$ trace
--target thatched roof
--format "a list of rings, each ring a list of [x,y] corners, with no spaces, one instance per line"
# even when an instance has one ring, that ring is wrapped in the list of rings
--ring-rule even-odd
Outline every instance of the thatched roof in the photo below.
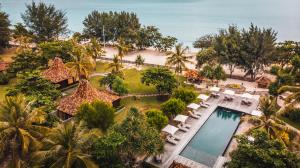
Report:
[[[204,77],[200,76],[197,70],[187,70],[184,74],[185,77],[189,79],[200,80],[204,79],[202,78]]]
[[[255,81],[259,83],[267,84],[271,83],[271,79],[267,78],[269,77],[262,76],[260,77]]]
[[[116,95],[114,95],[104,91],[99,91],[95,88],[93,88],[87,80],[83,80],[81,81],[80,81],[77,89],[72,95],[68,96],[65,97],[60,100],[59,105],[57,109],[62,112],[66,113],[72,116],[75,115],[76,112],[80,105],[84,103],[90,103],[96,100],[100,100],[107,103],[112,104],[112,102],[119,99],[120,97]]]
[[[72,78],[73,76],[69,68],[66,67],[61,58],[57,57],[55,57],[52,62],[52,63],[47,70],[43,71],[41,74],[43,77],[49,80],[54,83],[56,83]]]

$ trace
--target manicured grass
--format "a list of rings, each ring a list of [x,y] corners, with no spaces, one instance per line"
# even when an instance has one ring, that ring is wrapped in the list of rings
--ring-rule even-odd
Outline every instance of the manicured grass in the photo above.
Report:
[[[289,119],[285,117],[281,116],[277,117],[282,120],[288,124],[298,129],[299,131],[300,129],[300,122],[296,122],[292,121]]]
[[[161,104],[167,99],[161,100],[160,100],[156,97],[151,97],[135,98],[131,97],[129,98],[125,98],[121,100],[121,105],[124,106],[124,109],[116,115],[115,121],[118,123],[122,122],[126,117],[128,112],[129,111],[131,107],[135,107],[139,109],[141,113],[142,111],[144,114],[147,110],[152,109],[158,109],[160,108],[160,104]]]
[[[0,85],[0,101],[1,103],[4,99],[7,92],[7,89],[11,88],[13,86],[17,83],[17,79],[16,78],[12,78],[14,79],[11,79],[7,85]]]
[[[91,77],[89,80],[92,86],[98,89],[102,89],[103,87],[100,86],[100,81],[99,83],[100,79],[104,78],[101,76],[93,76],[95,77]]]
[[[111,72],[112,68],[109,68],[109,63],[107,62],[97,62],[96,65],[96,73],[100,73]]]
[[[3,61],[7,62],[11,62],[12,61],[12,57],[16,55],[15,51],[16,53],[16,48],[8,48],[10,49],[5,49],[3,53],[1,55],[0,53],[0,57]]]
[[[127,69],[123,71],[124,73],[125,84],[128,88],[129,89],[129,93],[134,94],[152,94],[157,93],[156,88],[153,86],[148,86],[141,83],[141,71],[139,71],[135,69]]]

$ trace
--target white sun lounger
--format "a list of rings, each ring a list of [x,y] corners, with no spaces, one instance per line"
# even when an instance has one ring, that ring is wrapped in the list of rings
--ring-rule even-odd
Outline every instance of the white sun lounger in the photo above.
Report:
[[[209,106],[203,103],[198,104],[202,107],[206,108],[210,107]]]
[[[182,123],[181,125],[186,128],[189,129],[191,128],[191,125],[186,123]]]
[[[200,118],[199,115],[197,115],[194,113],[190,111],[188,111],[189,116],[193,118],[198,119]]]
[[[187,132],[189,130],[185,127],[184,127],[180,124],[178,124],[179,131],[180,130],[184,132]]]
[[[174,140],[176,139],[168,136],[166,137],[166,141],[170,143],[170,144],[177,145],[178,143],[178,141]]]
[[[179,141],[182,139],[178,136],[174,135],[169,135],[168,134],[169,138]]]

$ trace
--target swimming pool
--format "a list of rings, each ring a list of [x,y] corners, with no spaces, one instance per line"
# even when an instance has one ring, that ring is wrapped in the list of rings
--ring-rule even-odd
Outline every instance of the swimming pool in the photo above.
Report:
[[[202,126],[183,150],[180,154],[182,156],[202,164],[212,167],[215,163],[218,157],[223,154],[229,143],[233,135],[239,124],[241,115],[242,113],[224,108],[218,106],[216,109]]]

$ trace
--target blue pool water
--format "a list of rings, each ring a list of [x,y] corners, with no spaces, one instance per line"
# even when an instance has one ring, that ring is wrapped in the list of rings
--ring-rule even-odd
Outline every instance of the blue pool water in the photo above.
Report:
[[[223,154],[233,135],[240,121],[241,113],[223,108],[218,107],[211,115],[199,130],[181,153],[180,155],[202,164],[212,167],[219,156]]]
[[[300,0],[35,0],[37,2],[41,1],[53,4],[58,8],[63,10],[67,13],[69,29],[73,31],[81,31],[83,27],[82,21],[92,10],[107,11],[131,11],[137,13],[142,24],[147,25],[154,25],[160,28],[162,33],[176,37],[179,41],[189,45],[198,37],[207,34],[215,33],[221,28],[225,28],[230,24],[234,24],[240,27],[248,27],[251,22],[262,27],[271,27],[278,32],[278,40],[300,40],[300,12],[299,8],[300,4]],[[0,0],[1,5],[1,9],[8,13],[13,24],[22,21],[20,14],[24,12],[26,3],[31,3],[33,0]]]

